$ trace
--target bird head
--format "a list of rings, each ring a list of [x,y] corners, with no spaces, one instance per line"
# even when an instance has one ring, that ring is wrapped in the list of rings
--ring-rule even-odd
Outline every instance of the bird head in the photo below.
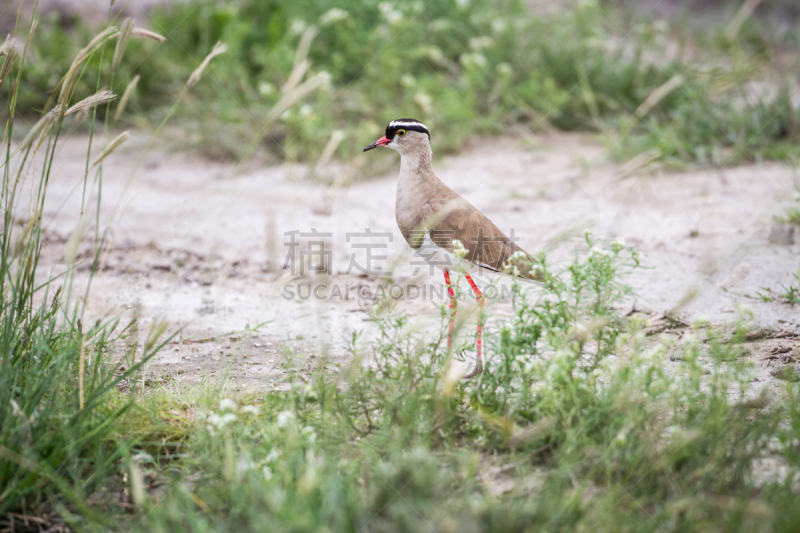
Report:
[[[364,152],[371,150],[380,146],[385,146],[399,152],[401,155],[410,153],[421,147],[429,147],[430,143],[430,134],[428,128],[418,120],[407,118],[395,120],[389,123],[386,128],[384,136],[363,149]]]

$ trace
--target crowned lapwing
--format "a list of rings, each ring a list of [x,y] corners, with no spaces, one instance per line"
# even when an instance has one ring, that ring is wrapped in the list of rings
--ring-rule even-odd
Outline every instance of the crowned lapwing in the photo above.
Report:
[[[536,266],[536,261],[503,233],[484,215],[439,179],[432,168],[432,154],[429,129],[416,119],[397,119],[388,124],[383,137],[363,149],[364,152],[384,145],[400,153],[401,163],[396,199],[396,218],[399,228],[409,245],[428,262],[442,269],[450,300],[450,315],[448,331],[448,350],[451,346],[457,305],[454,289],[451,284],[450,269],[459,265],[464,265],[465,276],[475,294],[480,310],[484,309],[484,296],[468,272],[479,267],[493,272],[511,274],[530,280],[539,280],[540,273]],[[466,376],[467,379],[482,372],[482,312],[479,312],[476,343],[477,351],[476,368]]]

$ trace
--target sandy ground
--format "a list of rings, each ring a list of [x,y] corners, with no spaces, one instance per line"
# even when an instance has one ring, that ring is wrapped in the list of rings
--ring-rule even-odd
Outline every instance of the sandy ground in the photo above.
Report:
[[[405,292],[396,312],[412,317],[405,331],[434,336],[440,329],[439,307],[444,301],[440,276],[414,264],[393,219],[396,172],[355,182],[347,188],[331,188],[308,177],[307,169],[296,166],[265,166],[234,174],[229,165],[205,161],[195,156],[154,151],[146,154],[136,175],[130,176],[147,138],[135,137],[106,160],[101,196],[101,228],[112,220],[114,239],[90,293],[89,308],[93,316],[141,314],[141,337],[155,320],[167,320],[169,331],[183,330],[149,365],[148,375],[192,384],[210,376],[229,376],[233,389],[282,387],[286,349],[297,354],[297,366],[309,371],[316,366],[314,359],[326,354],[335,365],[350,361],[346,346],[354,331],[374,332],[366,314],[381,278],[375,272],[391,270],[399,288],[425,288],[425,297]],[[610,162],[603,147],[590,138],[577,135],[552,134],[520,139],[496,139],[477,142],[458,156],[435,159],[438,175],[506,231],[513,230],[523,247],[534,253],[566,233],[590,229],[597,235],[621,240],[642,250],[646,267],[630,278],[638,293],[636,308],[653,315],[672,309],[694,286],[698,295],[677,314],[687,321],[700,315],[719,325],[732,323],[741,304],[753,309],[757,326],[772,333],[752,345],[761,380],[775,382],[776,369],[792,364],[800,333],[798,307],[751,298],[762,288],[789,283],[800,262],[799,244],[770,244],[768,237],[775,218],[793,204],[795,192],[791,168],[778,164],[625,177],[621,167]],[[78,228],[87,138],[76,136],[60,144],[45,210],[46,229],[45,269],[64,270],[69,237]],[[329,237],[299,235],[297,251],[322,240],[331,252],[328,277],[282,269],[290,255],[288,231],[310,232],[313,228]],[[89,222],[78,255],[77,288],[87,280],[93,222]],[[488,309],[493,320],[508,314],[510,303],[500,297]],[[306,297],[310,278],[329,287],[323,298]],[[207,339],[267,322],[256,333],[238,334],[213,341]],[[353,147],[354,157],[398,158],[394,152],[360,154],[360,147]],[[367,264],[366,251],[355,243],[372,242],[372,257],[387,256]],[[86,196],[92,205],[98,201],[99,186],[93,185]],[[560,242],[554,256],[565,255],[572,245]],[[373,272],[347,271],[355,252],[355,264]],[[464,309],[474,309],[465,283]]]

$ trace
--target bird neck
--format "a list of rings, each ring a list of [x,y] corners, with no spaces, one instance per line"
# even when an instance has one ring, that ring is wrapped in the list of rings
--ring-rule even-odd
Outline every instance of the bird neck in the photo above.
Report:
[[[426,203],[435,192],[441,183],[434,173],[431,162],[431,153],[430,146],[418,148],[408,153],[401,154],[401,167],[397,186],[396,209],[399,224],[401,228],[411,228],[420,222],[415,218],[421,206]]]
[[[429,144],[418,146],[404,154],[401,154],[401,175],[406,174],[413,174],[428,175],[433,173],[432,162],[432,152]]]

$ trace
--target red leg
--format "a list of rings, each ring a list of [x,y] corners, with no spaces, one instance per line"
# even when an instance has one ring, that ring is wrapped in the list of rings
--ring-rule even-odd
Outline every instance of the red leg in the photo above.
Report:
[[[450,316],[449,320],[447,342],[448,340],[448,351],[451,346],[455,321],[455,317],[457,312],[457,303],[454,290],[452,286],[449,271],[444,268],[444,276],[450,300]]]
[[[468,273],[464,274],[475,294],[479,307],[476,344],[477,352],[477,356],[476,367],[472,372],[465,376],[465,379],[473,377],[481,373],[482,371],[482,323],[484,303],[485,299],[484,296],[474,281]]]

